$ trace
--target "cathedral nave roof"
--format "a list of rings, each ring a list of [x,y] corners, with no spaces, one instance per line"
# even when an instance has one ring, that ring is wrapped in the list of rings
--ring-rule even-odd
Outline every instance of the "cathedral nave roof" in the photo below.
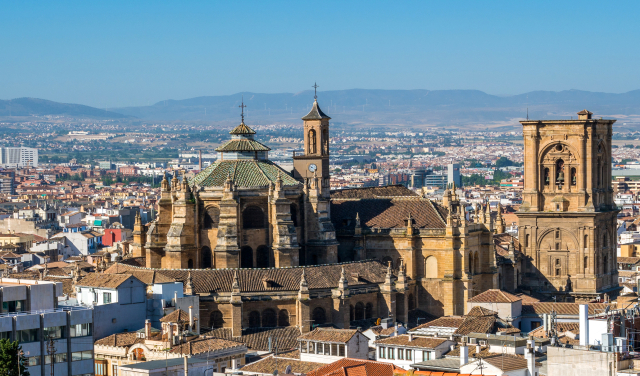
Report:
[[[233,183],[240,187],[251,187],[268,186],[272,183],[275,183],[280,173],[284,185],[289,185],[298,186],[300,183],[279,166],[268,160],[219,160],[214,163],[196,175],[189,183],[207,187],[223,187],[227,178],[231,177]]]

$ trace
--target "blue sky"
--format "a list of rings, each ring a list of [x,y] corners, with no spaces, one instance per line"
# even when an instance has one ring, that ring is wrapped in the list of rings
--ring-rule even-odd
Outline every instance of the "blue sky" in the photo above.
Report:
[[[0,1],[0,100],[27,96],[104,107],[151,104],[164,99],[180,99],[208,95],[223,95],[246,91],[270,93],[306,91],[316,81],[325,90],[360,88],[375,89],[476,89],[497,95],[516,94],[536,90],[557,90],[576,89],[619,93],[640,88],[640,30],[637,19],[640,12],[640,2],[568,1],[277,1],[63,1],[6,1]]]

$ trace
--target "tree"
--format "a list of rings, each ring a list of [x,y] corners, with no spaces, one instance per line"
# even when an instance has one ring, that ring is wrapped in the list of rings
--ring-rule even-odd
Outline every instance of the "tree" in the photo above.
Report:
[[[501,157],[496,160],[495,165],[497,167],[502,167],[513,166],[514,164],[514,162],[509,159],[505,157]]]
[[[22,354],[22,349],[17,341],[13,342],[7,339],[0,339],[0,375],[17,376],[29,376],[29,373],[26,369],[26,359]],[[18,359],[18,354],[22,355]]]

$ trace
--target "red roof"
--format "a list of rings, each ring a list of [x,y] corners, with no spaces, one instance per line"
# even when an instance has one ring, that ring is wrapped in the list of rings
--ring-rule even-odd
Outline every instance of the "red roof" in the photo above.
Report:
[[[307,376],[341,375],[346,376],[392,376],[396,373],[405,373],[405,370],[390,363],[359,359],[345,358],[329,364],[307,373]]]

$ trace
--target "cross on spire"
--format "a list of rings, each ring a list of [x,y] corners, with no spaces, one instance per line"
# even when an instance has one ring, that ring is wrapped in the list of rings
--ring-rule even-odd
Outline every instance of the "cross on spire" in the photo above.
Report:
[[[318,84],[314,82],[314,85],[312,86],[314,89],[314,99],[318,100],[317,99],[317,88],[320,86],[316,85]]]
[[[248,107],[245,104],[244,106],[243,100],[243,96],[242,98],[242,102],[240,106],[239,106],[241,109],[242,110],[241,115],[242,123],[244,123],[244,108]]]

